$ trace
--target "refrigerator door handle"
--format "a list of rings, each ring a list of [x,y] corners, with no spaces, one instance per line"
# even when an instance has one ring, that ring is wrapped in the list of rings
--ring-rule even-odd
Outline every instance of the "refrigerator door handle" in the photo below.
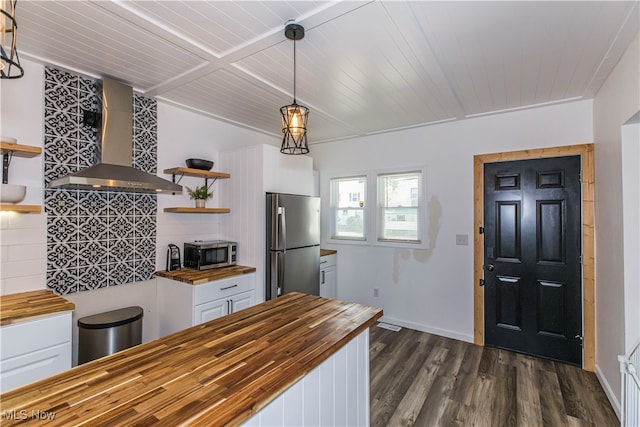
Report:
[[[283,260],[285,254],[284,251],[271,251],[270,285],[269,283],[270,291],[270,299],[276,298],[282,295],[283,293],[284,280],[285,264]]]
[[[286,242],[286,211],[284,207],[278,206],[277,210],[278,224],[277,243],[276,248],[279,250],[286,250],[287,247]]]
[[[277,255],[276,265],[277,277],[277,298],[283,294],[285,266],[285,264],[283,261],[284,256],[284,252],[278,252]]]

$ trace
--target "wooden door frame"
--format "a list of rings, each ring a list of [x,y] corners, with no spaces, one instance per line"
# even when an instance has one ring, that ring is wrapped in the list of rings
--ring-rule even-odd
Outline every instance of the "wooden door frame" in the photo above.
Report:
[[[582,267],[583,332],[583,369],[590,371],[595,371],[595,261],[594,233],[595,229],[594,204],[594,144],[584,144],[567,146],[478,155],[474,156],[474,279],[473,287],[474,291],[474,343],[478,345],[484,345],[484,288],[478,285],[484,276],[483,266],[484,258],[483,238],[478,229],[483,226],[484,192],[483,184],[485,163],[579,155],[581,156],[582,198]]]

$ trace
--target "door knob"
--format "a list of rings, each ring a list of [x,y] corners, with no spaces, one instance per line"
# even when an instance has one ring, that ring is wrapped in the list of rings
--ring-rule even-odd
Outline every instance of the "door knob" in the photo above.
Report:
[[[490,271],[494,271],[495,269],[494,265],[492,264],[490,264],[487,266],[487,270]]]

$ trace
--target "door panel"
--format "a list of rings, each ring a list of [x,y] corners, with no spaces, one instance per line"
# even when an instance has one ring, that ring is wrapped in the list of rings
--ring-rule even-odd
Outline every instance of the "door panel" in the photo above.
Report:
[[[553,282],[538,280],[538,322],[537,329],[539,333],[555,336],[566,339],[565,323],[564,320],[567,314],[565,308],[567,303],[565,294],[566,288],[564,283]]]
[[[542,201],[538,201],[537,212],[538,216],[537,237],[538,249],[537,253],[539,262],[544,262],[565,263],[565,242],[563,225],[564,221],[563,215],[566,210],[563,205],[564,200],[555,200],[549,201],[546,200]]]
[[[496,276],[496,323],[501,327],[512,329],[521,330],[522,326],[520,300],[520,279],[510,277]]]
[[[580,261],[581,249],[581,211],[580,156],[491,163],[486,163],[484,171],[484,210],[485,344],[580,365],[582,361],[581,335],[582,331],[582,282]]]
[[[516,262],[520,262],[520,251],[521,247],[520,234],[520,201],[506,201],[496,203],[496,214],[497,218],[496,225],[497,229],[496,232],[497,258],[503,261],[510,260]]]

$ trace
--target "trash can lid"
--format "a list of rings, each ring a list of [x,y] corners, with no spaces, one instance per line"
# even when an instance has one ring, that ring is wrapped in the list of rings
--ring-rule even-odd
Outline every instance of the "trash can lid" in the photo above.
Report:
[[[130,323],[142,318],[143,316],[143,309],[138,306],[134,306],[97,314],[81,318],[77,322],[79,327],[87,329],[103,329],[122,325]]]

